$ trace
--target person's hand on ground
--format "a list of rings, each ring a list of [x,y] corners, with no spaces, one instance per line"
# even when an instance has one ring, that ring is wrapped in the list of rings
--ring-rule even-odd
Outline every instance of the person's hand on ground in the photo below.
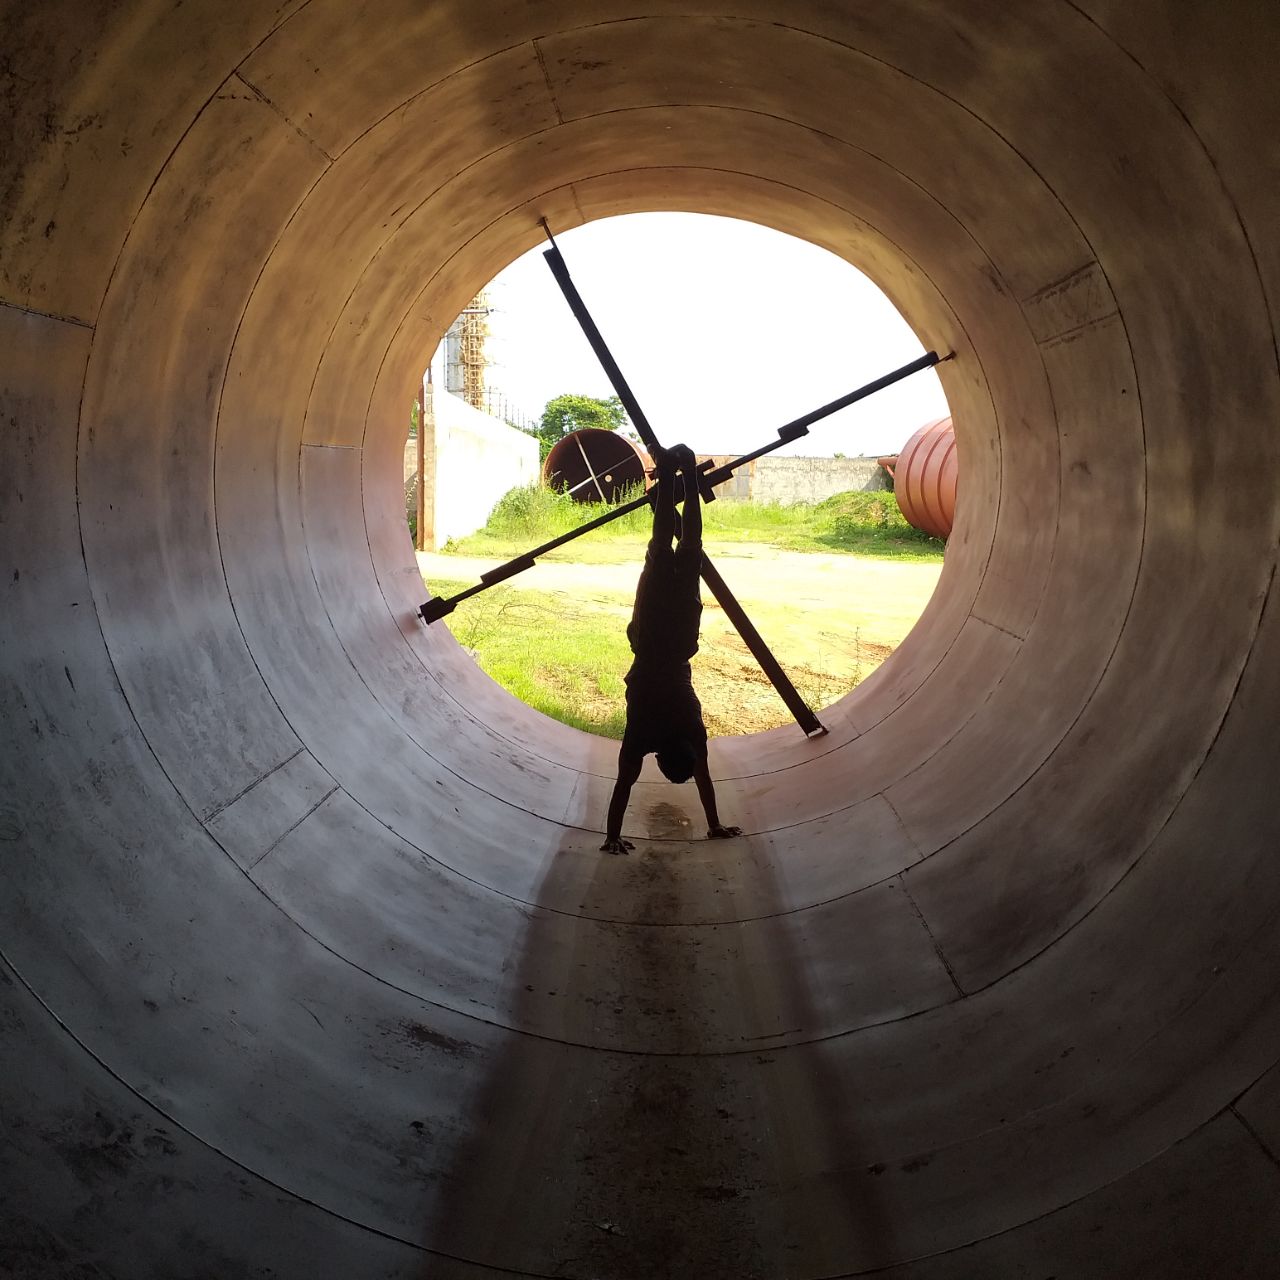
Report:
[[[718,824],[709,829],[708,834],[708,839],[724,839],[736,837],[742,835],[741,827]]]
[[[600,847],[601,852],[624,855],[630,852],[635,847],[633,843],[620,837],[610,837]]]

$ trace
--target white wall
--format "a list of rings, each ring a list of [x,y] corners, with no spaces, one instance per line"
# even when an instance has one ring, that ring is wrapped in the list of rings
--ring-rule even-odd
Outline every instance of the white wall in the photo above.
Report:
[[[437,389],[434,398],[436,439],[433,530],[435,546],[442,546],[449,538],[465,536],[484,525],[494,505],[510,489],[535,482],[539,475],[539,446],[534,437],[476,409],[458,397]]]
[[[847,458],[781,456],[769,456],[758,459],[751,476],[750,497],[757,502],[774,502],[784,506],[802,502],[817,503],[839,492],[877,490],[888,488],[887,477],[875,458],[861,457]]]
[[[789,505],[800,503],[817,503],[840,492],[882,490],[888,488],[888,478],[875,457],[835,458],[830,457],[764,456],[742,467],[728,480],[716,486],[717,498]],[[698,461],[711,460],[720,465],[729,460],[728,454],[706,455],[698,454]]]

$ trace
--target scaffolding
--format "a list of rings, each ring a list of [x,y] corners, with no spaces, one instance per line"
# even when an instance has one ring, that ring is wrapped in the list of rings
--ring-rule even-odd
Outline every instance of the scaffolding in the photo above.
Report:
[[[489,365],[486,342],[490,334],[487,319],[494,311],[487,292],[481,290],[447,330],[444,340],[444,389],[482,411],[530,434],[537,434],[540,420],[515,404],[501,389],[488,385],[486,377]]]
[[[485,378],[486,360],[485,345],[489,330],[486,322],[491,310],[487,293],[481,290],[450,327],[446,335],[446,388],[477,409],[485,410]]]
[[[505,392],[499,388],[490,386],[485,388],[483,410],[491,416],[497,418],[511,426],[530,434],[537,434],[541,419],[528,413],[509,399]]]

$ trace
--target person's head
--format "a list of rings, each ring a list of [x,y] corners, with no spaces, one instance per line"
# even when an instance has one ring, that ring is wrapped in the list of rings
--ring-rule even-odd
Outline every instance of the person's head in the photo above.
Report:
[[[657,765],[663,776],[673,783],[684,783],[693,777],[699,761],[699,753],[693,744],[684,739],[672,739],[655,753]]]

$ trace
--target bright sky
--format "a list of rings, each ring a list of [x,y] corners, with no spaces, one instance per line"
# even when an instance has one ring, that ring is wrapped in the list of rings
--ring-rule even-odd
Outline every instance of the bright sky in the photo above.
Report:
[[[684,442],[699,453],[740,453],[766,443],[782,424],[919,356],[924,348],[878,287],[850,265],[817,246],[753,224],[699,214],[659,213],[614,217],[555,234],[575,283],[662,443]],[[565,303],[538,247],[507,267],[490,286],[489,384],[534,419],[549,399],[566,392],[606,397],[613,392]],[[936,374],[929,369],[812,427],[810,435],[778,452],[809,456],[895,453],[916,428],[949,412]]]

